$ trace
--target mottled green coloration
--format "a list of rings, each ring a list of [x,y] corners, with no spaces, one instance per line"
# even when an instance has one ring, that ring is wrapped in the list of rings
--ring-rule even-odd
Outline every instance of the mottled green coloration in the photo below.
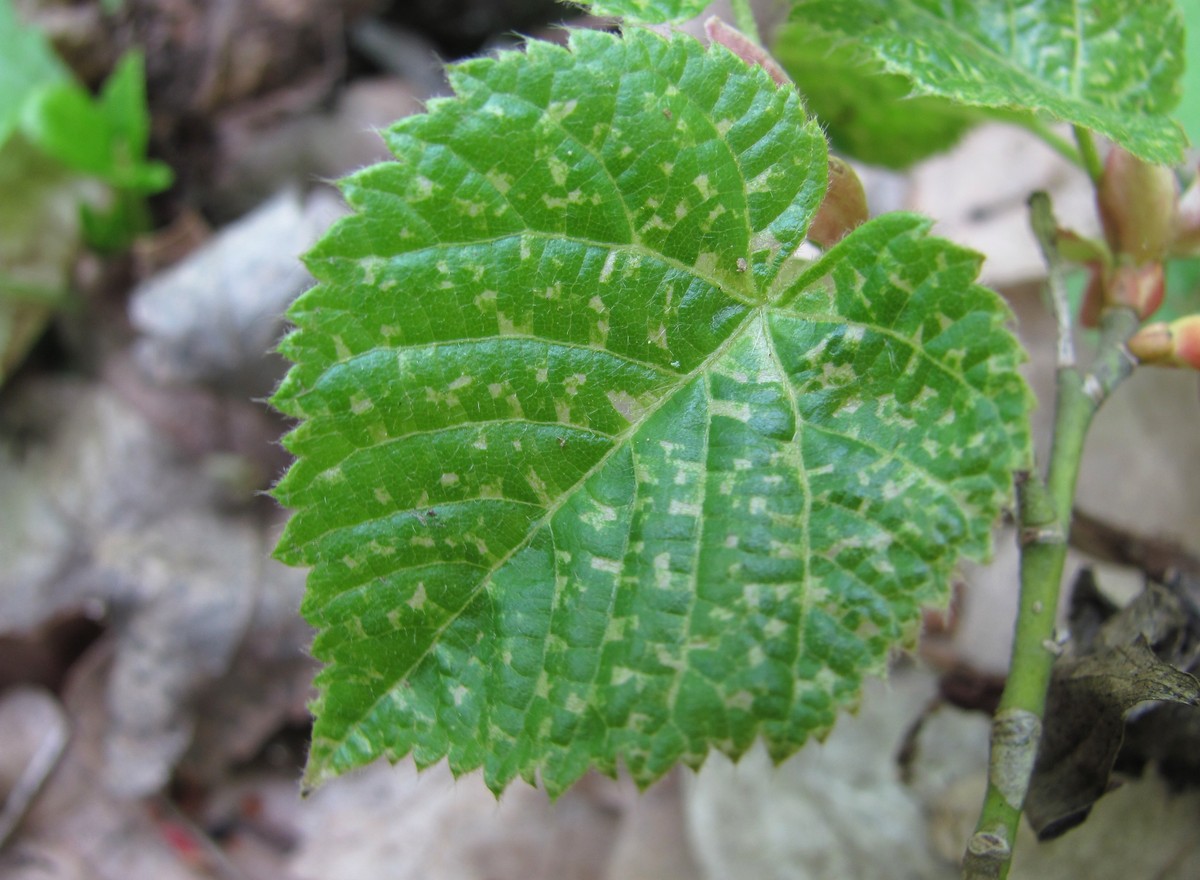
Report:
[[[710,0],[569,0],[586,8],[596,15],[620,17],[627,23],[656,24],[686,20],[700,15],[709,5]]]
[[[933,96],[911,97],[912,87],[908,77],[886,72],[883,64],[862,47],[835,38],[815,28],[801,24],[784,27],[777,35],[771,50],[795,82],[808,110],[822,122],[833,146],[844,154],[868,163],[900,169],[952,146],[972,124],[980,120],[979,112],[945,98]]]
[[[1183,24],[1175,0],[951,0],[797,0],[793,20],[872,51],[890,73],[902,75],[911,82],[913,94],[938,96],[975,106],[1033,113],[1093,129],[1148,161],[1168,163],[1180,160],[1185,136],[1169,114],[1179,100],[1183,62]]]
[[[298,459],[275,492],[295,513],[278,547],[280,559],[312,567],[304,612],[318,630],[313,652],[323,663],[307,779],[312,784],[383,755],[430,764],[446,756],[456,773],[480,767],[496,791],[518,776],[560,792],[591,766],[613,773],[622,764],[644,785],[681,761],[696,767],[712,747],[738,756],[760,735],[780,759],[833,724],[837,708],[855,702],[863,673],[882,671],[889,650],[915,637],[921,605],[944,603],[956,558],[984,556],[1014,468],[1028,465],[1027,390],[1015,370],[1021,355],[1000,299],[974,284],[979,256],[927,236],[927,220],[898,214],[867,223],[812,265],[791,259],[825,191],[826,144],[795,93],[721,49],[635,30],[623,39],[591,31],[573,34],[571,51],[545,44],[452,69],[455,98],[431,102],[428,114],[400,121],[386,135],[398,161],[366,169],[342,182],[355,214],[336,225],[307,258],[320,283],[297,302],[283,351],[296,363],[273,402],[302,423],[285,440]]]

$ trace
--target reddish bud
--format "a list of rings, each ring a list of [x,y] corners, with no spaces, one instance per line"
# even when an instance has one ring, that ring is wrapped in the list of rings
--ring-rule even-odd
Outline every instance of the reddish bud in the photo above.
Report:
[[[1082,326],[1092,328],[1099,326],[1102,312],[1111,306],[1130,307],[1135,311],[1140,319],[1146,319],[1161,307],[1165,296],[1165,275],[1162,263],[1153,263],[1137,266],[1126,264],[1110,267],[1093,262],[1086,265],[1089,274],[1081,305],[1079,320]]]
[[[1127,348],[1141,363],[1190,368],[1200,370],[1200,314],[1193,314],[1176,320],[1170,323],[1160,322],[1143,327],[1131,338]]]
[[[1107,158],[1103,177],[1097,192],[1098,208],[1109,245],[1115,253],[1127,255],[1136,263],[1157,262],[1165,256],[1175,237],[1175,220],[1179,194],[1178,182],[1171,168],[1147,163],[1118,147],[1113,147]]]
[[[1107,287],[1106,304],[1111,305],[1120,305],[1132,307],[1140,319],[1144,319],[1153,314],[1162,304],[1165,294],[1165,279],[1163,265],[1157,262],[1139,266],[1122,265],[1116,268],[1110,276]]]
[[[1094,328],[1099,326],[1101,314],[1106,304],[1106,279],[1107,273],[1105,267],[1096,263],[1089,263],[1086,267],[1088,271],[1088,278],[1083,297],[1080,310],[1080,324],[1085,327]]]
[[[828,186],[825,197],[808,231],[808,239],[824,248],[829,248],[851,231],[868,219],[868,214],[865,191],[854,169],[843,160],[830,156],[828,168]]]
[[[727,48],[748,64],[762,67],[778,85],[787,85],[791,83],[791,79],[779,63],[760,45],[716,16],[712,16],[704,22],[705,31],[711,41]]]
[[[1165,322],[1159,322],[1141,327],[1128,342],[1128,348],[1131,354],[1144,364],[1158,364],[1166,362],[1170,356],[1172,348],[1172,337],[1169,325]]]
[[[1194,369],[1200,370],[1200,314],[1183,317],[1171,323],[1171,330],[1175,342],[1174,351],[1176,362],[1180,365],[1187,365]]]

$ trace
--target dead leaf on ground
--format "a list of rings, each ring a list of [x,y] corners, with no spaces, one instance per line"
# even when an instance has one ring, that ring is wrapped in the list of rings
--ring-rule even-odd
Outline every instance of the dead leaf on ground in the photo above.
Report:
[[[6,691],[0,699],[0,742],[5,746],[0,752],[0,849],[18,826],[61,757],[69,738],[68,724],[58,700],[46,690],[34,687],[18,687]]]
[[[545,793],[523,785],[510,788],[499,803],[476,773],[455,781],[444,762],[420,772],[409,759],[393,767],[381,762],[328,783],[308,799],[300,813],[300,845],[289,867],[294,874],[305,880],[487,880],[605,880],[607,866],[620,826],[621,810],[612,804],[609,790],[617,785],[606,779],[588,779],[551,804]]]
[[[0,875],[7,880],[126,880],[143,877],[158,880],[213,880],[202,864],[189,865],[156,822],[144,800],[113,795],[102,782],[106,764],[102,745],[107,723],[105,687],[111,655],[112,642],[96,644],[74,668],[63,697],[71,731],[71,741],[61,761],[30,810],[12,843],[0,855]]]
[[[58,381],[30,385],[5,408],[7,432],[0,433],[0,489],[7,511],[0,529],[0,617],[4,631],[30,629],[63,610],[96,604],[105,609],[115,638],[113,672],[102,684],[108,708],[104,738],[109,762],[102,776],[111,788],[133,795],[159,791],[191,744],[198,711],[206,714],[203,730],[238,728],[239,737],[208,737],[193,754],[195,766],[213,770],[247,758],[272,730],[294,718],[312,673],[304,654],[310,636],[298,613],[304,575],[268,560],[273,537],[259,511],[225,509],[210,476],[147,424],[140,414],[102,386]]]
[[[241,398],[267,395],[283,374],[283,362],[271,353],[284,331],[286,307],[313,282],[299,258],[344,210],[338,197],[330,190],[316,190],[306,201],[290,190],[281,193],[238,222],[229,225],[177,265],[147,280],[134,292],[130,304],[131,321],[142,336],[134,348],[138,365],[155,384],[176,386],[200,382],[219,388],[236,389]]]
[[[931,674],[912,669],[894,673],[888,682],[868,681],[857,716],[842,716],[824,743],[810,742],[796,755],[776,767],[761,748],[754,748],[735,765],[721,755],[711,755],[690,789],[687,804],[689,829],[703,876],[714,880],[748,876],[764,880],[822,880],[826,878],[887,877],[893,880],[928,880],[957,877],[957,870],[937,857],[927,842],[927,815],[914,792],[902,783],[895,755],[908,726],[933,696],[937,683]]]
[[[1178,662],[1177,653],[1189,621],[1180,598],[1152,584],[1131,604],[1099,625],[1083,618],[1089,603],[1075,602],[1081,636],[1088,641],[1075,645],[1075,652],[1056,663],[1048,695],[1042,739],[1025,806],[1026,814],[1041,840],[1053,839],[1083,821],[1098,798],[1111,788],[1110,776],[1124,737],[1125,719],[1136,706],[1150,700],[1200,705],[1200,682],[1159,656]]]

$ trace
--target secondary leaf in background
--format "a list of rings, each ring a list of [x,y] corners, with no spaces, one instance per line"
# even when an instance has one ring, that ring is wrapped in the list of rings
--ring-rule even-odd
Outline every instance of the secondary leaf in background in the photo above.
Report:
[[[1028,466],[1027,391],[1015,368],[1021,356],[1001,300],[974,284],[980,257],[927,235],[927,220],[896,214],[863,225],[813,265],[789,262],[825,192],[826,144],[794,93],[720,48],[635,30],[622,39],[593,31],[573,34],[570,51],[545,44],[451,69],[456,96],[396,124],[386,135],[397,160],[348,177],[342,189],[357,214],[335,225],[307,259],[320,284],[297,301],[283,350],[295,363],[273,402],[303,422],[285,440],[298,459],[275,492],[295,512],[277,550],[283,560],[312,567],[304,613],[319,630],[313,651],[323,663],[307,777],[312,784],[381,756],[430,764],[447,756],[455,773],[481,767],[496,791],[518,776],[560,793],[591,765],[650,783],[679,760],[697,766],[713,746],[736,757],[759,735],[778,759],[832,725],[838,707],[855,702],[864,673],[883,670],[889,650],[915,637],[922,604],[943,602],[958,555],[984,556],[1015,467]]]
[[[99,197],[100,185],[72,174],[36,150],[18,133],[0,148],[0,279],[0,385],[4,382],[40,335],[51,315],[67,301],[71,270],[80,245],[79,202]]]
[[[862,48],[835,39],[814,28],[802,24],[785,27],[778,34],[771,49],[802,93],[807,110],[821,120],[834,147],[861,161],[899,169],[952,146],[979,116],[950,100],[938,97],[909,97],[912,90],[909,79],[901,75],[886,73],[883,65]]]
[[[96,129],[90,148],[94,155],[81,157],[84,161],[97,164],[94,173],[111,183],[117,191],[113,204],[108,210],[97,210],[85,205],[82,212],[84,233],[89,246],[103,252],[118,251],[127,246],[135,235],[150,228],[151,222],[143,196],[161,191],[172,185],[173,173],[165,163],[147,159],[150,129],[150,118],[146,101],[144,60],[140,52],[132,51],[123,56],[106,82],[96,103]],[[63,120],[64,124],[47,132],[60,151],[64,145],[68,157],[78,148],[69,146],[71,129],[79,122],[68,114]]]
[[[710,0],[572,0],[578,5],[585,6],[595,15],[621,17],[627,23],[637,23],[656,24],[683,20],[693,18],[701,14],[709,4]]]
[[[969,105],[1034,113],[1090,128],[1150,162],[1173,163],[1180,159],[1185,140],[1177,124],[1168,115],[1178,102],[1183,64],[1183,23],[1175,0],[1148,0],[1134,4],[1123,0],[994,0],[949,4],[934,0],[797,0],[792,20],[871,51],[889,72],[907,77],[915,95],[936,95]]]
[[[0,178],[7,181],[0,210],[0,232],[7,228],[8,236],[0,236],[0,384],[36,341],[65,292],[70,270],[83,240],[95,248],[113,250],[124,247],[150,224],[142,196],[169,187],[173,173],[164,163],[146,160],[149,129],[141,54],[131,52],[120,61],[97,99],[87,93],[53,54],[44,36],[38,30],[19,26],[9,0],[0,0]],[[111,193],[88,177],[111,185]]]
[[[1185,68],[1188,73],[1183,79],[1182,97],[1178,107],[1176,115],[1189,139],[1192,146],[1200,146],[1200,3],[1195,0],[1182,0],[1181,5],[1186,35],[1186,63]]]
[[[133,52],[124,57],[106,82],[100,97],[96,100],[72,80],[41,90],[27,101],[22,113],[21,128],[34,144],[69,168],[99,178],[119,189],[140,193],[156,192],[170,185],[172,172],[165,164],[145,159],[149,130],[149,117],[145,102],[143,62],[140,53]]]
[[[40,335],[55,307],[65,294],[69,262],[78,241],[78,218],[74,203],[81,185],[39,154],[23,138],[14,135],[24,108],[39,90],[69,81],[70,76],[40,32],[19,23],[10,0],[0,0],[0,192],[4,193],[0,205],[0,385]]]
[[[103,85],[98,104],[107,122],[113,140],[113,166],[131,176],[126,188],[155,191],[170,184],[169,170],[161,163],[145,163],[148,148],[151,122],[146,98],[145,63],[140,51],[131,51],[124,55]]]
[[[4,145],[15,128],[23,107],[31,94],[42,87],[70,80],[70,74],[54,54],[46,38],[36,29],[23,26],[18,20],[10,0],[0,0],[0,146]]]

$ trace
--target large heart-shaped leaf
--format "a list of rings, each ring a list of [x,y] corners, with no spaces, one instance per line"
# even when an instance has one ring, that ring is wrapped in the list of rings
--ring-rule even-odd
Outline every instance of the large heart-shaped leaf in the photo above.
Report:
[[[1179,100],[1184,61],[1182,19],[1175,0],[952,0],[796,0],[792,19],[872,52],[888,71],[910,80],[915,95],[939,96],[969,105],[1040,114],[1095,130],[1148,161],[1170,163],[1180,160],[1185,140],[1180,128],[1168,115]]]
[[[984,556],[1014,468],[1026,464],[1028,391],[1014,370],[1020,354],[999,298],[974,284],[979,257],[926,235],[926,220],[898,214],[864,225],[813,264],[793,258],[825,190],[826,144],[795,93],[721,49],[638,31],[624,37],[576,32],[569,50],[533,42],[526,53],[464,63],[451,72],[456,93],[386,133],[396,160],[348,177],[342,188],[357,213],[337,224],[307,258],[319,284],[296,303],[284,352],[296,363],[273,401],[302,422],[285,441],[298,459],[275,492],[295,513],[278,547],[282,559],[312,567],[304,612],[318,630],[313,652],[324,662],[307,778],[312,783],[380,756],[449,761],[455,772],[481,767],[497,791],[518,775],[560,792],[591,765],[612,773],[621,762],[644,784],[681,760],[696,766],[712,746],[737,756],[760,734],[778,757],[831,726],[838,707],[855,701],[863,673],[882,669],[890,649],[914,637],[922,604],[943,602],[958,555]]]

